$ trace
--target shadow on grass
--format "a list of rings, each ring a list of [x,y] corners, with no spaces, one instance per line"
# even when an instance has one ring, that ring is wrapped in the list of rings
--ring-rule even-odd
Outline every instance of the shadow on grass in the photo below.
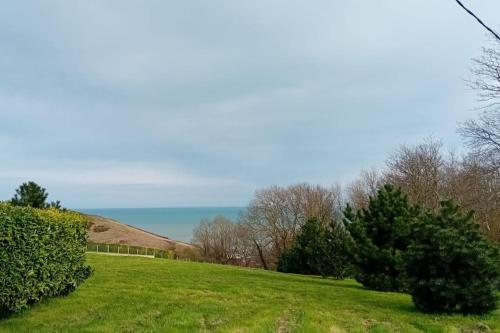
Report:
[[[13,313],[14,312],[8,311],[8,310],[4,308],[0,308],[0,320],[5,319],[6,319],[12,315]]]

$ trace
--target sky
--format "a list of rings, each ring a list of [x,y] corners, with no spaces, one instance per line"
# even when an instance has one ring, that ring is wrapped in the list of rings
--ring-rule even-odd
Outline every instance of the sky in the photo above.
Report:
[[[447,149],[462,149],[463,143],[456,131],[458,123],[478,114],[476,96],[463,81],[470,77],[471,58],[477,57],[490,42],[484,30],[452,0],[321,1],[268,0],[154,1],[107,0],[47,1],[11,1],[3,4],[0,16],[0,199],[10,199],[19,183],[32,179],[48,189],[50,200],[61,200],[64,207],[79,208],[126,207],[245,206],[256,190],[272,184],[283,185],[304,182],[326,185],[350,183],[363,168],[382,167],[388,156],[401,144],[415,144],[430,136],[442,140]],[[500,29],[500,4],[499,0],[465,1],[486,23]]]

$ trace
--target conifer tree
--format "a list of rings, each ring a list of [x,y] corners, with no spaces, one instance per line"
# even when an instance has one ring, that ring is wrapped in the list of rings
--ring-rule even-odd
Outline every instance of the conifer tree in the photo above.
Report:
[[[417,308],[426,312],[454,312],[482,314],[494,309],[497,304],[497,290],[500,280],[500,258],[498,248],[487,240],[480,231],[478,224],[474,221],[472,212],[464,214],[457,205],[450,201],[446,201],[441,204],[440,210],[437,214],[427,213],[415,225],[412,235],[413,240],[405,256],[409,281],[412,287],[412,298]]]
[[[408,289],[405,277],[405,267],[403,259],[403,254],[410,242],[411,225],[420,213],[420,208],[410,205],[406,196],[402,193],[401,189],[397,189],[390,185],[386,185],[380,189],[375,197],[370,198],[368,208],[361,210],[355,214],[349,206],[344,212],[345,223],[349,230],[353,239],[353,247],[352,252],[356,269],[356,280],[368,288],[383,291],[404,291]]]
[[[16,191],[16,193],[11,200],[11,204],[18,206],[29,206],[35,208],[45,208],[46,204],[45,202],[48,196],[48,194],[45,189],[40,186],[32,181],[22,184]]]
[[[333,222],[327,226],[321,223],[316,219],[310,219],[302,226],[301,231],[291,248],[286,250],[279,259],[278,263],[277,270],[282,272],[303,274],[318,275],[325,277],[329,276],[339,279],[347,277],[351,271],[351,266],[347,256],[347,245],[350,240],[345,228],[337,223]]]

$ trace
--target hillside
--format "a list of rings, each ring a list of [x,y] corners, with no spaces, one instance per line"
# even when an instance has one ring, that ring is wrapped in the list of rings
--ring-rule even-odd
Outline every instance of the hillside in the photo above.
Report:
[[[153,248],[165,250],[171,250],[182,251],[188,249],[196,249],[196,247],[190,244],[174,240],[134,227],[124,224],[112,219],[94,215],[86,215],[89,222],[88,232],[89,236],[88,240],[94,243],[117,244]]]
[[[48,299],[24,312],[13,316],[0,322],[0,332],[334,332],[485,332],[489,331],[500,332],[500,310],[489,316],[475,317],[426,315],[416,311],[408,295],[368,291],[353,281],[340,281],[227,266],[179,261],[130,257],[115,257],[94,254],[88,256],[88,261],[95,270],[94,274],[73,293],[66,297]]]

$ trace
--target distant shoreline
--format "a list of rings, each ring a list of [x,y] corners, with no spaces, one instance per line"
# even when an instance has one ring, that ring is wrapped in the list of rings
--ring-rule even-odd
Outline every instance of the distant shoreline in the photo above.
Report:
[[[129,208],[121,209],[117,208],[101,209],[79,209],[81,213],[92,215],[96,215],[114,220],[146,233],[170,240],[174,240],[189,244],[192,238],[192,233],[194,229],[200,222],[204,218],[212,218],[218,215],[222,215],[236,221],[241,213],[247,208],[245,207],[191,207],[187,208]]]

